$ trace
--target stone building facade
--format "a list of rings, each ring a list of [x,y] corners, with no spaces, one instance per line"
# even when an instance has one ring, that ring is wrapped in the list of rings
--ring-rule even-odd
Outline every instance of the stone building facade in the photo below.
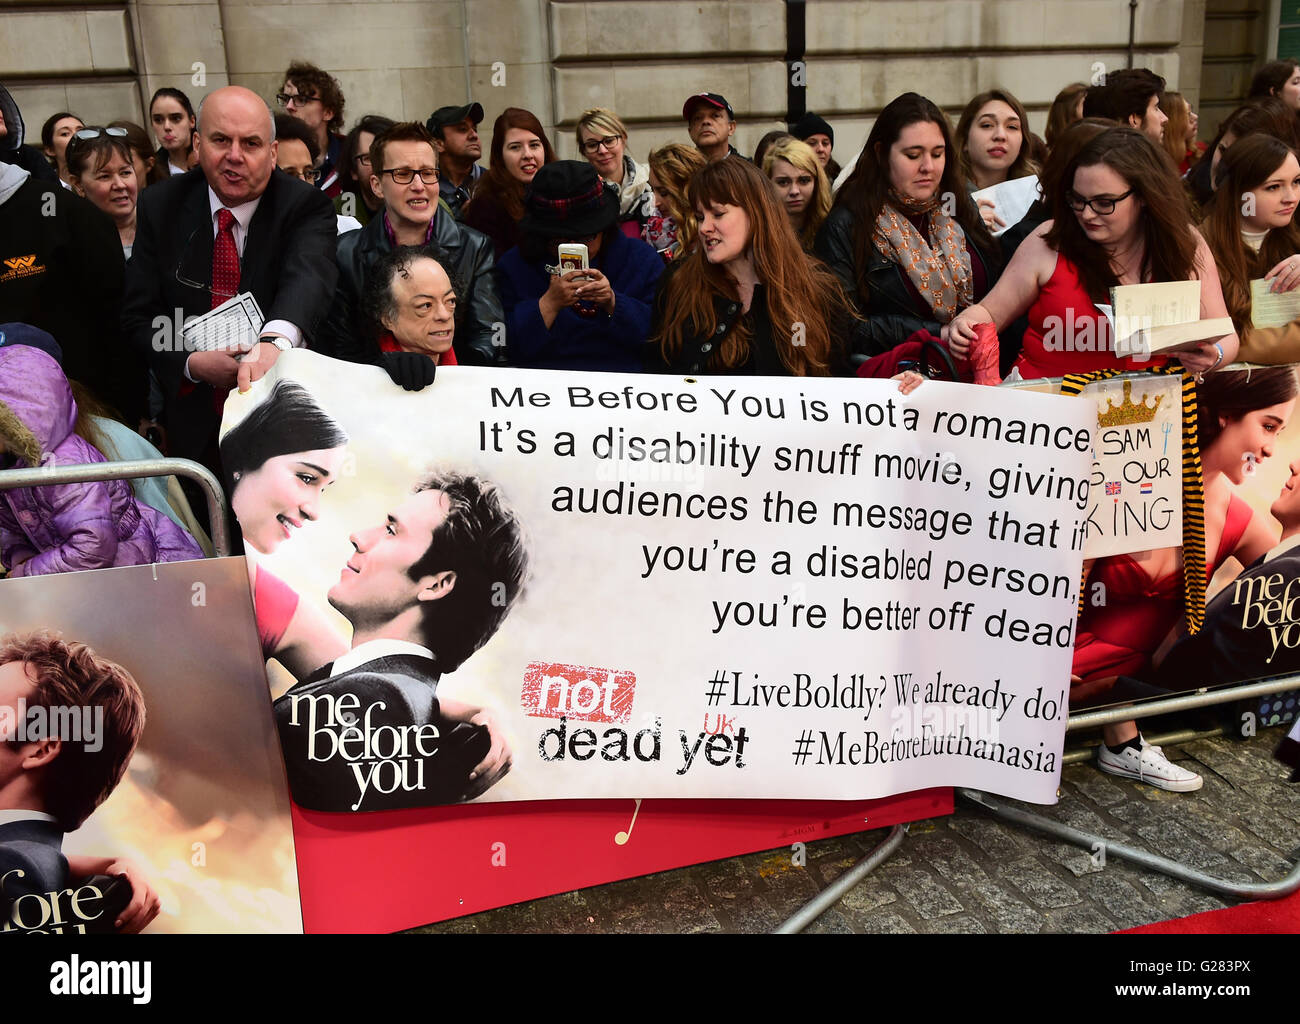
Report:
[[[1202,110],[1203,138],[1244,91],[1250,75],[1264,58],[1280,0],[1121,0],[596,0],[138,0],[90,5],[69,0],[0,0],[0,75],[23,109],[31,142],[48,114],[68,108],[93,123],[127,115],[145,123],[144,103],[159,85],[182,87],[195,101],[212,88],[235,82],[271,99],[291,58],[309,59],[337,75],[346,93],[348,124],[367,111],[423,120],[434,107],[473,98],[483,102],[489,123],[507,105],[527,106],[547,127],[562,157],[576,155],[572,126],[582,110],[595,104],[613,107],[631,125],[633,155],[642,161],[652,145],[685,137],[679,114],[684,97],[698,91],[722,92],[732,103],[740,121],[736,145],[748,152],[762,133],[781,124],[790,106],[790,75],[802,75],[805,105],[826,117],[837,130],[836,154],[843,162],[860,146],[876,112],[901,90],[920,90],[955,115],[972,94],[998,85],[1009,89],[1027,105],[1036,130],[1059,87],[1132,62],[1160,72]],[[786,58],[792,45],[804,63],[789,70]],[[802,48],[795,30],[802,15]]]

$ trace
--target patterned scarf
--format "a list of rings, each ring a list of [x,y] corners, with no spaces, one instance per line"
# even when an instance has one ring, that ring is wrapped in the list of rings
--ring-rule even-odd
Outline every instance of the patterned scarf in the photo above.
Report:
[[[1203,472],[1198,440],[1197,397],[1194,374],[1181,372],[1181,367],[1175,366],[1149,368],[1150,373],[1182,374],[1183,435],[1183,565],[1185,616],[1189,635],[1196,635],[1203,626],[1207,567],[1204,507]],[[1087,384],[1120,375],[1122,370],[1099,370],[1089,373],[1068,375],[1062,379],[1061,394],[1079,395]],[[1083,611],[1085,586],[1081,583],[1079,613]]]
[[[943,212],[936,195],[927,200],[919,201],[903,196],[891,188],[888,199],[877,218],[872,241],[883,257],[899,266],[932,309],[938,321],[945,324],[951,321],[957,312],[973,303],[973,280],[970,256],[966,249],[964,233],[955,219]],[[928,215],[929,243],[900,211]]]

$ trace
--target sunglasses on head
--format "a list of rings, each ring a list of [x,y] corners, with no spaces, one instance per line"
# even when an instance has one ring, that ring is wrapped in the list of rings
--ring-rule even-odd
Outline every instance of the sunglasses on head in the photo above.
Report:
[[[73,138],[80,140],[86,141],[97,138],[101,135],[105,135],[117,138],[123,138],[127,136],[126,129],[115,127],[101,128],[95,127],[93,128],[84,128],[75,132]]]

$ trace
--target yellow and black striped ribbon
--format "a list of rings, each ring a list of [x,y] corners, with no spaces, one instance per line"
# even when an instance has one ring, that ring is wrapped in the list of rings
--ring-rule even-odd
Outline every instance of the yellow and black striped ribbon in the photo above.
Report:
[[[1201,629],[1204,619],[1207,564],[1202,463],[1198,443],[1197,394],[1194,374],[1184,373],[1178,365],[1150,368],[1149,373],[1182,374],[1183,449],[1182,472],[1183,496],[1183,538],[1182,542],[1185,614],[1188,633],[1193,636]],[[1124,370],[1099,370],[1088,373],[1068,375],[1062,379],[1061,393],[1078,396],[1088,384],[1119,376]],[[1080,583],[1079,612],[1083,610],[1086,586],[1086,578]]]

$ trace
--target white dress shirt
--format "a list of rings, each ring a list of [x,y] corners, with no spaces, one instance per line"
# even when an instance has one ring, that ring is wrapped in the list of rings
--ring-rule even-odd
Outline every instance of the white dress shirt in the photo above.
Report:
[[[217,212],[227,208],[236,220],[231,229],[239,258],[242,264],[249,226],[260,202],[261,196],[234,207],[226,207],[209,184],[208,189],[213,238],[215,239],[219,231]],[[302,333],[299,327],[284,319],[278,319],[265,322],[259,335],[274,335],[285,338],[294,348],[303,347]],[[188,380],[195,381],[189,370],[189,358],[183,373]],[[223,303],[229,296],[220,298]]]
[[[1266,563],[1286,553],[1300,543],[1300,532],[1282,540],[1264,556],[1263,562]]]
[[[25,809],[11,809],[7,810],[0,810],[0,825],[8,824],[26,820],[47,822],[57,825],[57,818],[47,813]]]
[[[333,678],[367,663],[385,657],[396,655],[412,655],[435,660],[431,651],[419,645],[398,639],[381,638],[360,644],[339,657],[332,665],[330,677]]]

